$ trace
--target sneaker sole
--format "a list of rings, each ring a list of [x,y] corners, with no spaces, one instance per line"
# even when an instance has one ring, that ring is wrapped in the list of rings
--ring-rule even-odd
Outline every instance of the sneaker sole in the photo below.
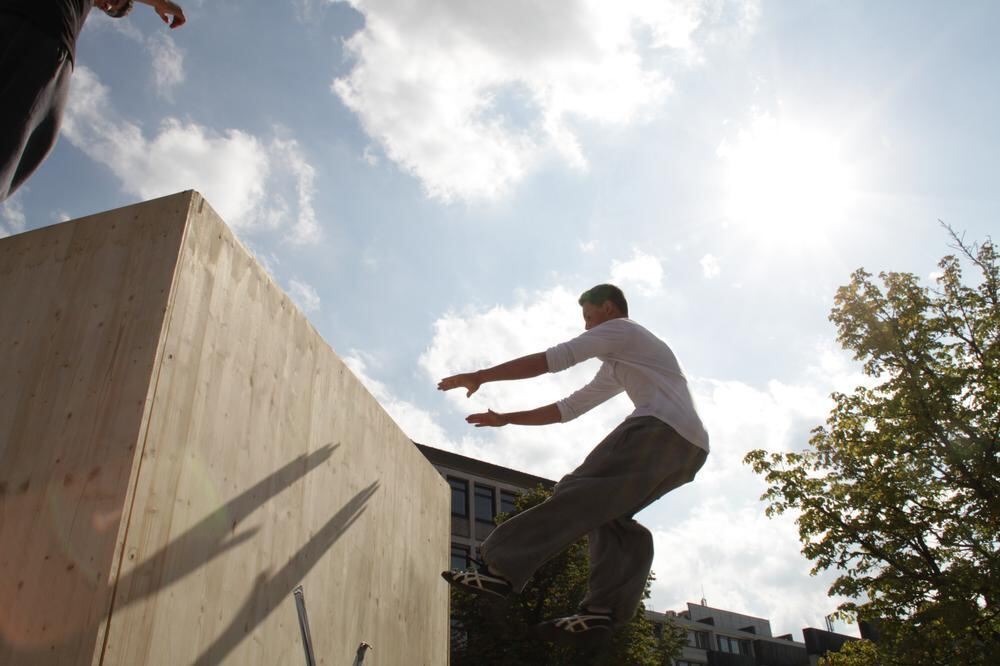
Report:
[[[562,645],[570,646],[597,647],[609,641],[612,635],[610,628],[596,628],[581,632],[567,632],[553,625],[544,623],[535,626],[535,635],[542,640]]]
[[[449,572],[443,572],[440,576],[454,588],[494,602],[510,602],[510,593],[501,593],[486,589],[468,586],[458,582],[449,577]]]

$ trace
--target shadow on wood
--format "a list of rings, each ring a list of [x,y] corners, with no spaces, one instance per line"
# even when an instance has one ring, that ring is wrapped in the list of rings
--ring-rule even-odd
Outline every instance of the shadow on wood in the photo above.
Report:
[[[330,458],[339,445],[328,444],[309,454],[299,456],[230,500],[144,561],[134,570],[120,579],[117,587],[142,589],[142,593],[128,598],[121,606],[132,604],[167,587],[177,580],[251,538],[257,530],[249,529],[236,535],[237,525],[277,494],[293,485]],[[5,658],[2,663],[18,664],[22,662],[42,658],[53,663],[59,663],[76,655],[80,643],[77,639],[80,633],[90,634],[89,641],[95,640],[97,624],[82,629],[68,641],[38,649],[24,649],[5,640],[4,635],[0,630],[0,655]],[[164,562],[175,551],[182,551],[189,555],[183,559],[187,568],[172,571],[170,576],[163,577]],[[347,523],[341,518],[349,507],[345,507],[327,523],[342,526],[337,536],[361,514],[356,512]],[[230,531],[218,530],[218,516],[228,516]],[[312,553],[311,566],[323,553],[307,544],[302,550]],[[147,586],[134,586],[136,580],[144,580]],[[198,558],[189,557],[192,551],[198,553]]]
[[[288,563],[272,576],[265,572],[258,574],[251,593],[242,606],[235,614],[230,624],[194,663],[198,666],[209,666],[218,664],[264,620],[286,598],[318,561],[364,512],[367,503],[378,490],[380,484],[376,481],[357,494],[328,521],[296,554]],[[350,613],[356,609],[343,608],[343,612]]]

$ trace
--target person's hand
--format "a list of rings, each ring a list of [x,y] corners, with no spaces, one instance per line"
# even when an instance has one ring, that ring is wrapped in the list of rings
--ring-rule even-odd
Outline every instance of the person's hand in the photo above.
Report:
[[[469,397],[477,391],[481,384],[478,373],[462,373],[445,378],[440,381],[438,385],[438,390],[446,391],[461,387],[467,389],[467,397]]]
[[[501,415],[489,409],[486,413],[471,414],[465,420],[476,427],[501,427],[507,424]]]
[[[168,24],[171,29],[179,27],[187,21],[182,8],[178,5],[170,0],[155,0],[153,7],[156,12],[164,22]]]

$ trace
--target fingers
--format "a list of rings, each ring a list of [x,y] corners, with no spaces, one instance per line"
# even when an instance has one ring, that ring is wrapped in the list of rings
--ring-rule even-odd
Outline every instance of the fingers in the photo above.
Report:
[[[437,386],[438,390],[445,391],[450,390],[456,388],[460,385],[457,381],[457,376],[451,376],[440,380]]]
[[[469,374],[459,374],[442,379],[438,385],[438,390],[445,391],[461,387],[467,389],[467,398],[478,390],[479,384],[472,379]]]
[[[466,417],[466,422],[477,427],[482,427],[490,425],[487,421],[489,414],[487,413],[483,413],[479,414],[473,414]]]
[[[502,425],[498,414],[489,409],[489,412],[472,414],[466,417],[466,422],[477,427],[498,427]]]

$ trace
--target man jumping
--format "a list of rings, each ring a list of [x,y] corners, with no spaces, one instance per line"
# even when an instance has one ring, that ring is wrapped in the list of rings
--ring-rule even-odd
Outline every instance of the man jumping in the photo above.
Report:
[[[604,283],[584,292],[579,299],[586,330],[582,335],[546,350],[479,371],[451,376],[439,381],[438,390],[465,388],[469,397],[487,382],[524,379],[564,370],[594,356],[603,362],[593,381],[559,402],[523,412],[502,413],[491,410],[466,417],[475,427],[499,427],[507,425],[543,425],[571,420],[625,390],[636,409],[595,447],[579,467],[559,481],[549,499],[499,525],[480,547],[482,567],[441,574],[454,587],[488,597],[503,598],[522,590],[536,569],[583,536],[588,535],[590,559],[589,589],[577,613],[538,624],[539,635],[548,640],[567,642],[601,640],[631,619],[641,599],[653,558],[653,540],[649,531],[633,519],[633,515],[668,492],[691,481],[708,457],[708,436],[697,413],[685,377],[669,346],[628,317],[628,306],[621,289]]]

